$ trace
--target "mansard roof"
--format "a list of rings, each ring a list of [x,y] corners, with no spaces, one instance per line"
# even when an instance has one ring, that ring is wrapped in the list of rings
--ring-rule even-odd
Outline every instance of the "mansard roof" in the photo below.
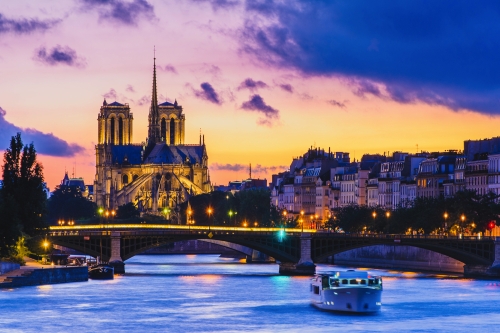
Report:
[[[113,164],[124,164],[139,165],[142,163],[141,152],[144,148],[140,145],[116,145],[112,146],[111,145],[112,161]]]
[[[160,164],[181,164],[186,163],[197,164],[195,163],[202,164],[203,159],[205,146],[201,145],[168,145],[164,143],[157,143],[151,151],[145,160],[145,163]]]

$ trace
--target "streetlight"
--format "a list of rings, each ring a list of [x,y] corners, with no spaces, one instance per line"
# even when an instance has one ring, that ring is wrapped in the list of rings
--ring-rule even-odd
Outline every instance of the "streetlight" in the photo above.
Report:
[[[316,229],[317,229],[318,217],[319,217],[318,214],[315,214],[315,219],[316,223],[314,227]]]
[[[258,222],[254,222],[254,226],[257,227],[258,227]]]
[[[302,232],[303,234],[303,222],[304,210],[301,210],[300,212],[301,218],[300,223],[301,221]]]
[[[48,239],[45,239],[42,245],[43,245],[44,249],[44,255],[47,256],[47,248],[49,245],[48,241],[46,240]],[[47,262],[47,258],[45,256],[45,263]]]
[[[167,207],[166,206],[163,210],[163,212],[165,220],[167,220],[167,215],[169,215],[170,211],[171,210]]]
[[[390,211],[387,211],[386,213],[386,217],[389,218],[391,215]]]
[[[233,213],[231,209],[228,213],[230,220],[230,224],[232,224],[232,217]]]
[[[374,211],[372,214],[373,218],[375,219],[377,215],[378,214]]]
[[[443,216],[444,218],[444,222],[445,220],[444,224],[443,233],[447,228],[447,220],[448,216],[449,216],[447,212],[445,212]]]
[[[190,232],[190,227],[191,223],[192,213],[193,213],[191,209],[188,209],[187,213],[188,215],[188,219],[187,224],[188,222],[188,228]]]
[[[211,220],[210,222],[212,211],[213,213],[213,209],[210,207],[208,207],[207,211],[209,218],[209,228],[210,230]]]
[[[465,215],[463,213],[460,218],[462,223],[460,227],[460,230],[462,234],[463,232],[463,225],[466,219]]]

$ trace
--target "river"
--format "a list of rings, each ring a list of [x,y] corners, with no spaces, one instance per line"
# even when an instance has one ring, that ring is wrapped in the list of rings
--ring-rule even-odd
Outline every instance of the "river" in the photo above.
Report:
[[[309,277],[289,277],[277,275],[278,266],[274,264],[245,264],[235,259],[224,259],[214,255],[139,255],[126,262],[126,274],[109,281],[97,281],[28,287],[0,291],[0,332],[15,332],[227,332],[444,332],[500,332],[500,281],[467,279],[451,276],[369,269],[371,273],[382,275],[384,283],[382,312],[374,315],[353,315],[322,312],[309,305]],[[327,272],[347,268],[328,265],[318,265],[317,272]]]

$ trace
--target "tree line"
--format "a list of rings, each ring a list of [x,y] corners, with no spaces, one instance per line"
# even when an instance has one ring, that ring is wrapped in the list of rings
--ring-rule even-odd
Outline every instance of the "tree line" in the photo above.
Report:
[[[355,233],[364,232],[396,234],[412,233],[429,234],[446,234],[451,235],[484,233],[491,229],[499,222],[500,210],[498,196],[490,192],[481,196],[474,191],[466,190],[457,192],[454,197],[446,198],[442,197],[434,198],[417,197],[414,201],[404,202],[394,210],[389,211],[381,207],[370,207],[363,205],[351,205],[337,209],[327,223],[327,227],[337,230]]]

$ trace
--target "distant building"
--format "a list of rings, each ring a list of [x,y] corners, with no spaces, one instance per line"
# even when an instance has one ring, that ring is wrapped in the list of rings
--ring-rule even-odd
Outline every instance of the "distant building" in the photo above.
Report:
[[[85,185],[84,179],[82,177],[74,178],[69,178],[68,174],[69,173],[65,172],[65,176],[63,178],[60,185],[63,186],[73,187],[78,188],[78,189],[82,194],[82,196],[90,201],[94,201],[94,198],[93,185]]]

